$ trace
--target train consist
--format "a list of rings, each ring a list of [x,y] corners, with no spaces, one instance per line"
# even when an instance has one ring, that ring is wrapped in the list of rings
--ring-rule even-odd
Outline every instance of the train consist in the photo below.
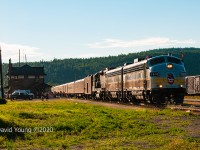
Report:
[[[188,95],[200,95],[200,75],[196,75],[198,76],[187,76],[186,79],[186,91]]]
[[[138,61],[136,58],[133,63],[122,66],[112,69],[107,68],[96,73],[97,74],[90,75],[80,80],[52,87],[52,92],[56,94],[61,94],[67,97],[73,97],[84,98],[99,99],[107,101],[114,100],[128,102],[143,100],[150,103],[165,103],[169,101],[176,104],[183,103],[186,88],[185,81],[186,72],[183,61],[176,57],[168,55],[162,55]]]

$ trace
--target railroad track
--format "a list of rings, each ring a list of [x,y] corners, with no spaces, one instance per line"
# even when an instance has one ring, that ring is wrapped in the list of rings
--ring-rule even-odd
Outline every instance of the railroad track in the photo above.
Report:
[[[66,100],[77,102],[90,103],[98,105],[102,105],[104,106],[118,108],[122,108],[127,109],[125,108],[132,109],[141,109],[145,108],[150,109],[157,109],[161,110],[167,108],[175,110],[179,110],[188,112],[192,112],[192,113],[200,115],[200,100],[184,100],[184,104],[180,105],[157,105],[140,102],[134,103],[127,103],[116,101],[103,101],[84,99],[70,99],[66,98]],[[40,99],[35,99],[31,101],[40,101]],[[55,99],[49,99],[50,101],[53,100],[57,100]],[[193,103],[194,102],[196,103]]]
[[[119,107],[124,108],[128,108],[132,109],[130,108],[137,109],[143,108],[152,109],[161,109],[159,110],[167,108],[175,110],[179,110],[188,112],[192,112],[192,113],[200,115],[200,102],[199,100],[198,104],[191,104],[185,103],[181,105],[157,105],[142,103],[143,102],[139,103],[127,103],[112,101],[112,102],[107,101],[103,101],[93,100],[74,99],[74,101],[77,101],[96,104],[101,105],[112,107],[121,108]]]
[[[178,106],[174,105],[170,105],[166,107],[174,110],[180,110],[188,112],[192,112],[198,114],[200,114],[200,106],[187,104],[182,104],[184,105],[176,105]]]
[[[186,99],[182,105],[157,105],[142,103],[119,103],[117,104],[127,105],[138,106],[143,108],[158,109],[162,109],[169,108],[175,110],[179,110],[183,111],[190,112],[197,114],[199,114],[200,116],[200,100],[190,99],[187,100]]]
[[[142,107],[149,108],[156,108],[163,109],[168,108],[174,110],[179,110],[187,112],[192,112],[192,113],[200,115],[200,101],[197,103],[192,104],[194,103],[189,104],[191,103],[185,103],[181,105],[159,105],[145,104],[141,103]]]

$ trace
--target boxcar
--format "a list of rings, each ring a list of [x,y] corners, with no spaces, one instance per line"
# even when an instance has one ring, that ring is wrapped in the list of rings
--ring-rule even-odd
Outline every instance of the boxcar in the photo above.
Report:
[[[200,75],[196,75],[198,76],[195,76],[195,94],[199,95],[200,93]]]
[[[190,94],[195,94],[195,76],[187,76],[186,79],[186,90],[187,94],[192,95]]]

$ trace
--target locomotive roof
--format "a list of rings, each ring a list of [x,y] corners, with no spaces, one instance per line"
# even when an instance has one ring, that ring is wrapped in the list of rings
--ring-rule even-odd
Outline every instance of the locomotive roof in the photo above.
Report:
[[[175,56],[170,55],[172,56],[166,55],[158,55],[160,56],[155,56],[147,59],[149,60],[160,57],[172,57],[178,59],[180,59],[181,61],[181,59]]]
[[[141,61],[140,61],[136,63],[130,64],[131,65],[124,66],[124,70],[125,69],[136,66],[143,64],[144,64],[148,61],[147,60],[143,60]]]
[[[72,84],[75,83],[73,82],[75,81],[67,83],[65,84],[69,84],[67,85]]]
[[[161,56],[157,56],[146,59],[135,63],[129,64],[125,66],[121,66],[117,68],[107,71],[106,70],[106,74],[118,71],[122,69],[122,67],[125,69],[129,68],[143,64],[144,64],[149,60],[160,57],[172,57],[180,60],[180,58],[173,56],[163,55],[159,55]]]
[[[136,63],[131,64],[124,66],[121,66],[117,68],[107,71],[106,74],[109,73],[115,72],[121,70],[122,68],[123,67],[124,69],[136,66],[143,64],[147,62],[147,60],[143,60],[141,61],[140,61]]]
[[[85,80],[83,79],[79,79],[81,80],[77,80],[74,82],[80,82]]]
[[[122,68],[122,66],[119,67],[105,72],[107,73],[105,74],[110,73],[121,70]]]

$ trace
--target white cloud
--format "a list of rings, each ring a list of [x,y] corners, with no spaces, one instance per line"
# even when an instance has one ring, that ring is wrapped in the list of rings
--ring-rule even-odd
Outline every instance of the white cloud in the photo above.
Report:
[[[21,61],[25,60],[24,59],[23,60],[25,53],[27,57],[27,61],[33,61],[37,59],[38,61],[38,57],[42,56],[42,53],[38,52],[39,48],[35,47],[32,47],[27,45],[13,44],[9,44],[1,42],[0,43],[0,44],[2,52],[2,61],[4,62],[8,62],[8,61],[11,57],[12,62],[18,62],[19,58],[19,48],[20,50]]]
[[[104,41],[100,42],[93,43],[91,44],[86,44],[91,48],[131,48],[147,46],[155,46],[159,47],[174,46],[185,45],[192,45],[196,44],[196,41],[191,39],[187,40],[173,40],[168,38],[158,37],[152,37],[154,38],[149,38],[137,40],[126,41],[117,39],[105,39]]]

